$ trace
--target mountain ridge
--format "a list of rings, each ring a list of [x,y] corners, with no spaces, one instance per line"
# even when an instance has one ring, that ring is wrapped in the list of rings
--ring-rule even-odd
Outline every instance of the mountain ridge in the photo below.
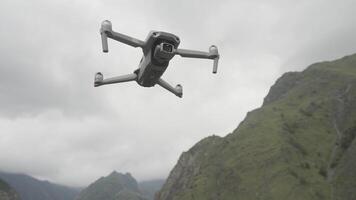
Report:
[[[76,199],[77,200],[147,200],[142,195],[139,189],[137,181],[136,181],[129,172],[124,174],[114,171],[107,176],[100,178],[91,184],[80,193]]]
[[[25,174],[20,174],[0,172],[0,178],[4,180],[15,189],[18,193],[22,200],[73,200],[80,190],[46,181],[39,180]]]
[[[248,113],[245,118],[233,132],[222,138],[215,136],[208,137],[200,141],[189,150],[181,155],[176,166],[172,170],[165,184],[156,196],[156,200],[216,200],[257,199],[356,199],[356,169],[356,158],[351,155],[356,155],[356,54],[336,60],[317,63],[310,66],[302,72],[288,72],[276,81],[265,98],[262,106]]]

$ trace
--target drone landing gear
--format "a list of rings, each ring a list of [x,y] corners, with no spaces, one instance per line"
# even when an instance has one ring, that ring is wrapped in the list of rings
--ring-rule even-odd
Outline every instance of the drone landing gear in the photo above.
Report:
[[[119,83],[124,82],[135,81],[137,78],[137,74],[134,73],[120,76],[110,78],[106,79],[105,80],[102,74],[103,73],[97,72],[99,73],[96,73],[94,82],[94,86],[97,87],[102,85],[111,84]]]
[[[168,83],[161,78],[159,78],[157,84],[164,88],[173,93],[177,96],[181,98],[182,98],[183,93],[183,89],[181,85],[179,83],[175,88],[173,87]]]

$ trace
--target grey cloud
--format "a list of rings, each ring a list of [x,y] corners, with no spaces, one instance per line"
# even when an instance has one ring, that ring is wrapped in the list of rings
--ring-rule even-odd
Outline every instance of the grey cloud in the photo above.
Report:
[[[10,5],[5,6],[5,11],[1,13],[1,18],[5,19],[1,29],[2,44],[0,48],[1,60],[0,98],[1,110],[1,115],[17,116],[19,115],[38,114],[49,109],[56,109],[70,115],[86,115],[106,108],[102,100],[93,93],[92,81],[94,64],[100,64],[93,59],[93,42],[88,42],[88,32],[90,36],[90,27],[84,26],[79,26],[79,22],[72,18],[74,11],[60,9],[56,9],[56,5],[45,3],[41,5],[35,3],[30,5],[24,4],[23,7],[17,7],[16,15],[14,15],[11,9],[11,2]],[[66,4],[59,4],[62,6]]]
[[[27,173],[34,176],[66,184],[83,186],[115,169],[119,171],[129,171],[140,180],[165,177],[178,159],[179,154],[202,138],[212,134],[225,135],[235,128],[248,111],[261,105],[264,96],[277,77],[288,70],[300,70],[314,62],[337,57],[355,52],[354,4],[351,0],[333,1],[240,1],[165,1],[161,0],[149,1],[110,0],[100,1],[42,1],[5,0],[0,2],[0,15],[2,22],[0,29],[0,170]],[[103,19],[112,20],[114,30],[144,39],[151,28],[176,33],[181,39],[181,47],[205,50],[212,44],[218,45],[221,56],[219,74],[211,75],[212,62],[204,60],[174,58],[163,77],[172,84],[182,83],[184,89],[184,99],[179,99],[158,86],[153,88],[142,88],[132,83],[97,88],[93,88],[93,74],[100,70],[107,76],[129,73],[136,69],[141,55],[140,51],[112,41],[109,42],[110,54],[102,54],[98,29]]]

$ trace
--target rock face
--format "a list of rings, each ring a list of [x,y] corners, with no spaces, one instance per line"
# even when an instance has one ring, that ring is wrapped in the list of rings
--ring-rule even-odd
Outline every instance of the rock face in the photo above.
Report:
[[[22,174],[16,174],[6,173],[0,172],[0,178],[7,182],[12,187],[17,191],[19,195],[22,200],[72,200],[78,195],[79,191],[78,189],[68,187],[51,183],[47,181],[38,180],[30,176]]]
[[[285,199],[292,200],[296,199],[313,200],[347,200],[356,199],[356,62],[356,54],[331,62],[315,63],[302,72],[295,72],[287,73],[277,80],[266,97],[262,107],[248,113],[243,122],[230,134],[223,138],[215,136],[205,138],[188,151],[182,154],[163,187],[156,196],[156,200],[222,200]]]
[[[19,196],[15,191],[15,190],[11,188],[8,184],[1,180],[0,181],[0,200],[20,200]]]
[[[141,196],[138,186],[138,184],[134,178],[129,173],[123,174],[113,171],[110,175],[106,177],[102,177],[90,185],[85,189],[81,192],[77,200],[147,200]]]

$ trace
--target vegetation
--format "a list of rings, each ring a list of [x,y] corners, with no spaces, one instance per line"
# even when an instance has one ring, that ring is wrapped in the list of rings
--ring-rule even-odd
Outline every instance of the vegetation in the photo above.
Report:
[[[18,200],[20,199],[18,195],[7,183],[0,179],[0,200]]]
[[[356,144],[355,140],[356,132],[356,54],[331,62],[315,63],[302,72],[290,72],[282,76],[271,89],[264,102],[263,106],[247,114],[246,118],[235,131],[223,138],[214,136],[204,139],[187,152],[183,153],[162,189],[157,196],[158,200],[198,200],[277,199],[303,199],[307,200],[330,199],[356,199]]]
[[[141,195],[136,180],[129,173],[123,174],[113,171],[110,175],[106,177],[102,177],[90,185],[79,194],[78,200],[146,200]]]
[[[3,181],[1,179],[0,181],[0,190],[3,191],[7,191],[11,189],[9,185]]]

